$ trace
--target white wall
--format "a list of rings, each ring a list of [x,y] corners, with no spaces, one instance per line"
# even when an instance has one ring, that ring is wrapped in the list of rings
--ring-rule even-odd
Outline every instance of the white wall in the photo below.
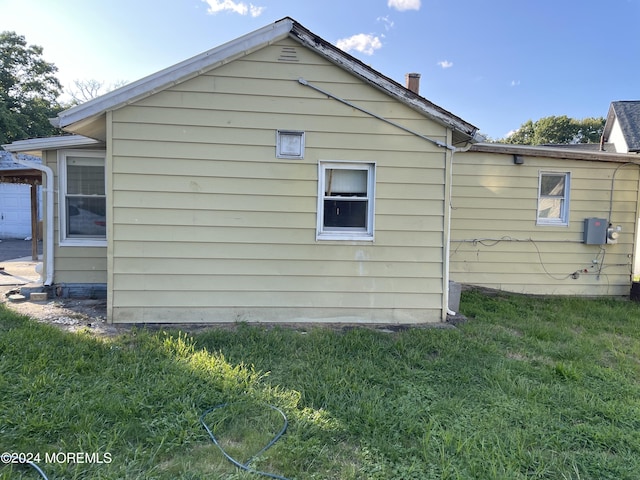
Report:
[[[16,184],[0,183],[0,238],[24,238],[31,236],[30,195],[30,185]]]

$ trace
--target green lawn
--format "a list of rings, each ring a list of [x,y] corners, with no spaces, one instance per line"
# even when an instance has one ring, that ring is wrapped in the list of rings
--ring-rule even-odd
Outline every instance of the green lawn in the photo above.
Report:
[[[213,330],[191,336],[182,333],[137,331],[106,341],[86,334],[68,334],[13,314],[0,305],[0,452],[31,453],[49,479],[239,479],[260,477],[240,471],[224,458],[198,420],[209,407],[226,404],[203,417],[222,446],[243,464],[283,427],[283,418],[268,404],[283,410],[289,423],[285,436],[252,462],[250,467],[291,479],[598,479],[640,479],[640,305],[626,301],[573,299],[535,299],[511,295],[484,296],[477,292],[463,293],[461,310],[471,321],[452,329],[419,328],[386,334],[372,329],[348,329],[338,332],[321,328],[299,330],[238,325],[234,330]],[[0,465],[0,480],[39,478],[35,470],[19,465]]]

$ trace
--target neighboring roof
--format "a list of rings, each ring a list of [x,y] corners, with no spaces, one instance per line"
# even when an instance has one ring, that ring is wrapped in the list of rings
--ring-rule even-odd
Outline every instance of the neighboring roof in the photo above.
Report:
[[[536,146],[509,144],[491,143],[478,143],[471,146],[469,151],[491,153],[505,154],[552,158],[571,160],[603,161],[608,162],[619,162],[626,163],[640,160],[637,155],[632,154],[576,149],[568,145],[548,146]]]
[[[10,152],[4,151],[0,151],[0,171],[5,170],[27,169],[27,167],[21,164],[15,162],[13,156]],[[38,157],[19,154],[18,158],[26,160],[36,163],[40,163],[42,160]]]
[[[291,18],[286,17],[281,20],[198,55],[106,94],[64,111],[51,121],[54,126],[71,131],[81,125],[89,123],[101,116],[107,111],[114,110],[157,92],[171,85],[191,78],[225,63],[236,56],[247,54],[281,38],[289,36],[337,65],[398,100],[457,133],[457,141],[477,141],[478,128],[409,90],[311,32]]]
[[[629,152],[640,152],[640,101],[615,101],[611,103],[607,117],[603,134],[603,138],[605,142],[609,140],[610,133],[616,118],[618,121],[621,129]]]
[[[63,148],[69,148],[87,146],[94,146],[98,147],[103,146],[103,143],[97,140],[79,135],[65,135],[42,138],[38,138],[16,141],[10,144],[1,145],[7,152],[38,153],[44,150],[51,150]]]
[[[23,183],[30,184],[39,183],[41,180],[41,173],[39,170],[31,169],[24,165],[15,162],[13,155],[10,152],[0,151],[0,183]],[[20,154],[18,157],[22,160],[26,160],[35,163],[41,163],[41,159],[33,156]]]

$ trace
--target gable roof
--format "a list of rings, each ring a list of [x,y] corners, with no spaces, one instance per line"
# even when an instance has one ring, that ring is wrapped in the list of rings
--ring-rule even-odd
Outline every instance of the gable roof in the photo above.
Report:
[[[608,141],[612,129],[616,119],[617,119],[623,134],[629,152],[640,152],[640,101],[615,101],[611,103],[607,117],[603,134],[603,141]]]
[[[38,170],[31,169],[19,163],[15,162],[13,155],[9,152],[4,151],[0,151],[0,183],[11,183],[34,184],[41,181],[41,172]],[[19,157],[22,160],[26,160],[35,163],[41,163],[41,159],[33,156],[20,154]]]
[[[82,126],[98,120],[107,112],[137,101],[170,86],[201,74],[240,56],[250,53],[280,39],[288,36],[366,82],[437,122],[453,130],[454,134],[454,141],[462,142],[477,141],[478,128],[411,91],[311,32],[288,16],[269,25],[205,52],[106,94],[59,113],[51,122],[54,126],[73,132]]]

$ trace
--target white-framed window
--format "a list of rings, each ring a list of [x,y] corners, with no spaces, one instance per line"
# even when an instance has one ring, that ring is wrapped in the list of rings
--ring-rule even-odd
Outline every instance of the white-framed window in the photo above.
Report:
[[[375,163],[319,162],[319,174],[317,240],[360,240],[373,241],[374,235]]]
[[[276,157],[279,158],[300,159],[304,159],[305,139],[305,131],[283,130],[276,130]]]
[[[106,246],[106,198],[105,175],[105,153],[101,151],[75,150],[59,151],[58,158],[59,194],[60,244],[64,246]]]
[[[567,226],[569,223],[569,204],[570,182],[570,173],[566,172],[556,172],[540,171],[539,176],[537,219],[537,225],[550,225]]]

